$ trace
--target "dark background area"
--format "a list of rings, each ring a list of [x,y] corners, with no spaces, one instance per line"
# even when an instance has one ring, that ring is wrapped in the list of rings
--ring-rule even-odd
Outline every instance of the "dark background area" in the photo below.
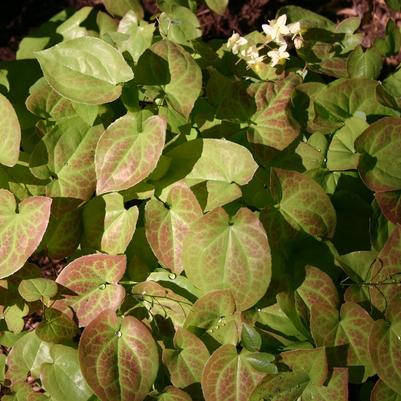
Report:
[[[365,33],[364,46],[369,47],[373,39],[383,33],[387,21],[391,16],[401,25],[401,18],[399,14],[390,12],[385,5],[384,0],[267,0],[248,0],[244,1],[230,0],[228,9],[223,16],[217,15],[209,10],[204,4],[200,4],[197,14],[201,24],[205,39],[228,37],[235,31],[245,34],[255,29],[260,30],[261,24],[274,17],[277,10],[284,5],[292,4],[301,6],[323,15],[335,21],[351,16],[360,16],[363,20],[361,29]],[[11,60],[15,58],[15,53],[18,48],[19,41],[33,29],[39,26],[64,8],[78,9],[84,6],[94,6],[102,9],[101,0],[13,0],[13,1],[0,1],[0,60]],[[157,13],[156,0],[143,0],[142,2],[147,16]],[[398,64],[398,58],[387,62]]]

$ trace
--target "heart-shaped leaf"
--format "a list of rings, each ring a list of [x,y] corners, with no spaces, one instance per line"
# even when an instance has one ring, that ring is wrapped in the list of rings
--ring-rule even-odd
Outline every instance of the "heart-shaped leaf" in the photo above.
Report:
[[[40,370],[40,376],[43,386],[54,401],[66,401],[67,399],[79,401],[86,401],[91,397],[92,393],[82,374],[79,364],[78,353],[76,349],[62,345],[58,344],[52,346],[50,353],[53,362],[47,362],[42,364]]]
[[[184,388],[194,383],[200,382],[203,369],[209,357],[209,353],[205,345],[198,337],[187,330],[182,328],[179,328],[174,336],[173,342],[174,342],[175,349],[167,349],[163,350],[163,362],[169,371],[172,384],[177,387]]]
[[[157,346],[151,334],[145,325],[131,315],[120,319],[112,310],[105,310],[87,326],[82,334],[79,346],[79,359],[83,375],[94,392],[102,401],[142,401],[147,395],[156,378],[159,362]]]
[[[164,90],[168,104],[175,110],[186,118],[188,118],[196,100],[200,94],[202,85],[202,76],[200,68],[190,55],[182,47],[167,40],[163,40],[154,44],[151,49],[155,54],[167,62],[170,75],[170,80],[168,84],[164,86]]]
[[[47,81],[57,92],[68,99],[79,103],[96,104],[108,103],[118,98],[121,93],[121,83],[129,81],[133,78],[133,72],[120,53],[108,43],[95,37],[84,36],[62,42],[48,49],[35,53]]]
[[[152,116],[145,120],[142,126],[138,127],[139,122],[135,115],[127,115],[120,118],[110,125],[101,137],[97,145],[95,159],[97,182],[96,191],[98,195],[112,191],[117,191],[130,188],[140,182],[145,178],[154,170],[161,155],[165,141],[166,125],[166,120],[159,116]]]
[[[401,307],[401,303],[399,299],[393,299],[386,309],[385,320],[379,320],[375,321],[369,338],[369,349],[373,364],[380,379],[396,393],[401,394]]]
[[[154,198],[147,202],[145,209],[145,220],[146,236],[153,251],[159,261],[163,266],[177,274],[181,273],[183,269],[182,252],[184,239],[189,232],[189,228],[191,224],[203,215],[197,199],[186,184],[179,182],[165,189],[158,199]]]
[[[39,338],[44,341],[56,343],[61,342],[67,340],[71,340],[74,336],[78,334],[78,328],[76,324],[73,320],[63,313],[55,309],[50,308],[45,311],[42,321],[36,329],[36,333]]]
[[[401,119],[388,117],[380,120],[370,125],[356,141],[355,145],[357,150],[361,155],[358,169],[361,176],[366,185],[373,191],[380,192],[397,190],[401,189],[401,166],[397,158],[398,153],[401,146],[401,136],[400,132],[401,126]]]
[[[163,391],[163,393],[158,397],[158,401],[192,401],[192,399],[189,394],[173,386],[167,386]]]
[[[2,118],[0,125],[0,164],[11,167],[15,165],[19,158],[21,135],[21,129],[17,115],[12,105],[6,97],[0,94],[0,111]]]
[[[80,327],[86,326],[102,312],[105,310],[116,310],[121,304],[125,296],[125,291],[123,287],[118,284],[125,271],[126,265],[126,260],[125,256],[112,256],[100,254],[96,254],[79,257],[65,267],[58,277],[56,281],[75,293],[77,295],[66,295],[65,299],[60,302],[57,308],[63,311],[68,311],[69,307],[73,309],[77,315]]]
[[[36,249],[43,237],[49,220],[52,199],[40,196],[30,197],[17,204],[13,194],[6,190],[0,188],[0,278],[6,277],[12,274],[21,268],[27,260]]]
[[[125,210],[123,196],[118,193],[110,193],[93,199],[84,206],[83,213],[83,222],[84,234],[82,240],[82,244],[86,247],[99,250],[112,255],[121,254],[125,252],[134,234],[139,212],[137,207],[132,207],[127,210]]]
[[[295,89],[302,81],[300,76],[296,74],[290,74],[286,79],[278,81],[277,83],[267,82],[259,86],[255,95],[255,99],[257,106],[257,112],[250,118],[254,124],[248,134],[248,139],[251,143],[265,145],[280,150],[285,149],[299,134],[300,130],[299,125],[291,115],[290,109],[291,103],[291,97]]]
[[[53,297],[57,294],[58,288],[57,284],[53,281],[49,279],[43,278],[34,278],[32,279],[22,280],[18,286],[18,290],[21,296],[28,302],[32,302],[43,299],[49,299]]]
[[[199,219],[191,225],[190,232],[184,242],[183,257],[185,271],[190,281],[204,293],[217,289],[231,289],[239,309],[244,310],[254,305],[264,294],[269,286],[271,275],[271,261],[270,250],[266,234],[257,216],[248,209],[242,207],[234,217],[230,218],[223,208],[218,208]]]
[[[238,355],[236,346],[227,344],[222,346],[215,351],[209,359],[204,369],[202,377],[202,389],[205,400],[208,401],[234,400],[241,401],[248,401],[252,392],[265,375],[252,367],[245,356],[246,351]]]
[[[272,173],[271,180],[271,187],[273,198],[278,204],[279,210],[283,216],[294,228],[303,230],[310,235],[330,238],[334,235],[336,224],[336,214],[328,196],[320,185],[310,178],[300,173],[293,171],[275,168]]]

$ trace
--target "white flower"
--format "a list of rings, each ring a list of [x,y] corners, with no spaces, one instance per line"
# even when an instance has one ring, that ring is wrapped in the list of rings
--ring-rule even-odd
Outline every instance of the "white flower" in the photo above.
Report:
[[[282,61],[289,58],[290,56],[288,52],[286,51],[287,47],[286,43],[285,45],[280,46],[279,48],[268,52],[267,54],[271,59],[271,66],[273,67],[277,65],[282,63]]]
[[[284,40],[283,36],[286,36],[290,34],[289,28],[285,25],[287,20],[287,16],[283,13],[278,19],[269,21],[269,25],[263,23],[262,28],[265,33],[267,37],[268,42],[274,41],[278,44],[283,44]]]
[[[289,30],[290,34],[294,35],[293,36],[294,38],[297,34],[298,36],[301,32],[301,27],[300,22],[296,22],[288,25],[287,27]]]
[[[294,39],[294,45],[296,49],[300,49],[303,45],[304,41],[302,37],[300,36],[296,36]]]
[[[241,51],[241,56],[245,59],[246,63],[250,66],[258,64],[262,62],[264,58],[264,56],[259,56],[259,54],[258,49],[254,46],[250,46],[250,47]]]
[[[247,45],[248,41],[237,33],[233,33],[233,35],[228,39],[227,44],[227,48],[232,50],[233,55],[234,54],[238,54],[241,48]]]

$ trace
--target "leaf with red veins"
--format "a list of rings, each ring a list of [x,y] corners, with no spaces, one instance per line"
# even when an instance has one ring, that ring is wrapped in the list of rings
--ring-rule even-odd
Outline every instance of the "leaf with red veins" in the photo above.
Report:
[[[164,146],[167,124],[165,119],[159,116],[152,116],[145,120],[141,127],[138,127],[139,123],[136,116],[127,114],[113,122],[101,136],[96,148],[95,161],[97,180],[97,184],[96,191],[98,195],[108,192],[124,190],[134,186],[143,180],[154,170],[161,155]]]
[[[205,294],[213,290],[222,289],[231,289],[239,310],[247,310],[263,297],[269,285],[271,277],[271,257],[269,243],[263,227],[256,214],[246,208],[241,208],[234,217],[230,218],[223,208],[217,208],[196,221],[191,225],[189,233],[184,241],[183,258],[185,271],[189,280]]]
[[[321,270],[312,266],[307,266],[305,278],[301,285],[297,290],[297,292],[310,310],[313,305],[326,305],[334,307],[337,307],[339,303],[339,298],[337,290],[331,278]]]
[[[144,324],[132,316],[120,318],[111,310],[105,310],[92,321],[85,329],[82,334],[79,345],[79,358],[82,372],[87,382],[96,395],[103,401],[142,401],[147,395],[156,378],[159,364],[159,359],[157,345],[150,332]]]
[[[37,248],[41,241],[48,225],[52,200],[49,198],[41,196],[28,197],[22,201],[17,205],[14,195],[10,192],[0,188],[0,279],[9,276],[22,268],[27,260]]]
[[[401,300],[394,298],[387,308],[385,314],[385,320],[379,320],[375,321],[369,338],[369,349],[373,364],[380,379],[396,393],[401,394]]]
[[[179,182],[167,188],[160,197],[161,200],[154,198],[147,202],[145,209],[145,221],[146,235],[149,243],[155,255],[163,266],[177,274],[181,273],[183,269],[183,260],[182,256],[183,244],[185,238],[189,232],[189,226],[203,215],[201,208],[195,196],[186,184]]]
[[[382,381],[379,379],[374,386],[371,393],[371,396],[370,400],[373,401],[401,401],[401,394],[398,394],[395,392]]]
[[[120,306],[124,299],[125,295],[125,289],[117,283],[122,277],[125,271],[126,265],[126,257],[122,255],[114,256],[99,254],[82,256],[67,265],[55,281],[72,291],[77,295],[66,295],[64,300],[60,302],[56,302],[56,307],[65,312],[70,307],[74,310],[77,315],[80,327],[85,327],[102,312],[105,310],[115,310]]]
[[[258,371],[251,366],[246,357],[247,351],[238,354],[235,346],[227,344],[222,346],[215,351],[209,359],[204,369],[201,383],[204,397],[206,401],[229,401],[233,400],[240,401],[249,401],[250,396],[257,385],[261,381],[265,374]]]
[[[381,192],[375,194],[376,199],[384,216],[394,224],[401,224],[401,190],[397,191]]]
[[[209,357],[209,353],[204,343],[194,334],[183,328],[178,328],[173,340],[175,349],[164,349],[162,359],[170,374],[170,378],[173,385],[180,388],[184,388],[196,382],[200,382],[203,369]]]

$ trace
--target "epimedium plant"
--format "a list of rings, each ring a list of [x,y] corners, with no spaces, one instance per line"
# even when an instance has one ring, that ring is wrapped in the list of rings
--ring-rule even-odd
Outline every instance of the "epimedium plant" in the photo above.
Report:
[[[401,269],[401,166],[398,160],[401,140],[401,71],[384,72],[383,59],[401,51],[401,32],[390,19],[384,36],[367,49],[361,46],[360,19],[352,17],[337,23],[297,6],[282,7],[276,18],[244,37],[235,32],[228,40],[202,41],[195,0],[158,1],[160,14],[149,23],[137,0],[104,0],[102,9],[86,7],[76,12],[63,11],[21,41],[16,60],[0,64],[0,264],[1,330],[0,379],[5,401],[158,401],[260,401],[346,401],[360,390],[360,400],[391,401],[401,400]],[[67,263],[55,277],[45,276],[37,262],[41,255]],[[206,1],[207,5],[216,13],[223,13],[228,1]]]

